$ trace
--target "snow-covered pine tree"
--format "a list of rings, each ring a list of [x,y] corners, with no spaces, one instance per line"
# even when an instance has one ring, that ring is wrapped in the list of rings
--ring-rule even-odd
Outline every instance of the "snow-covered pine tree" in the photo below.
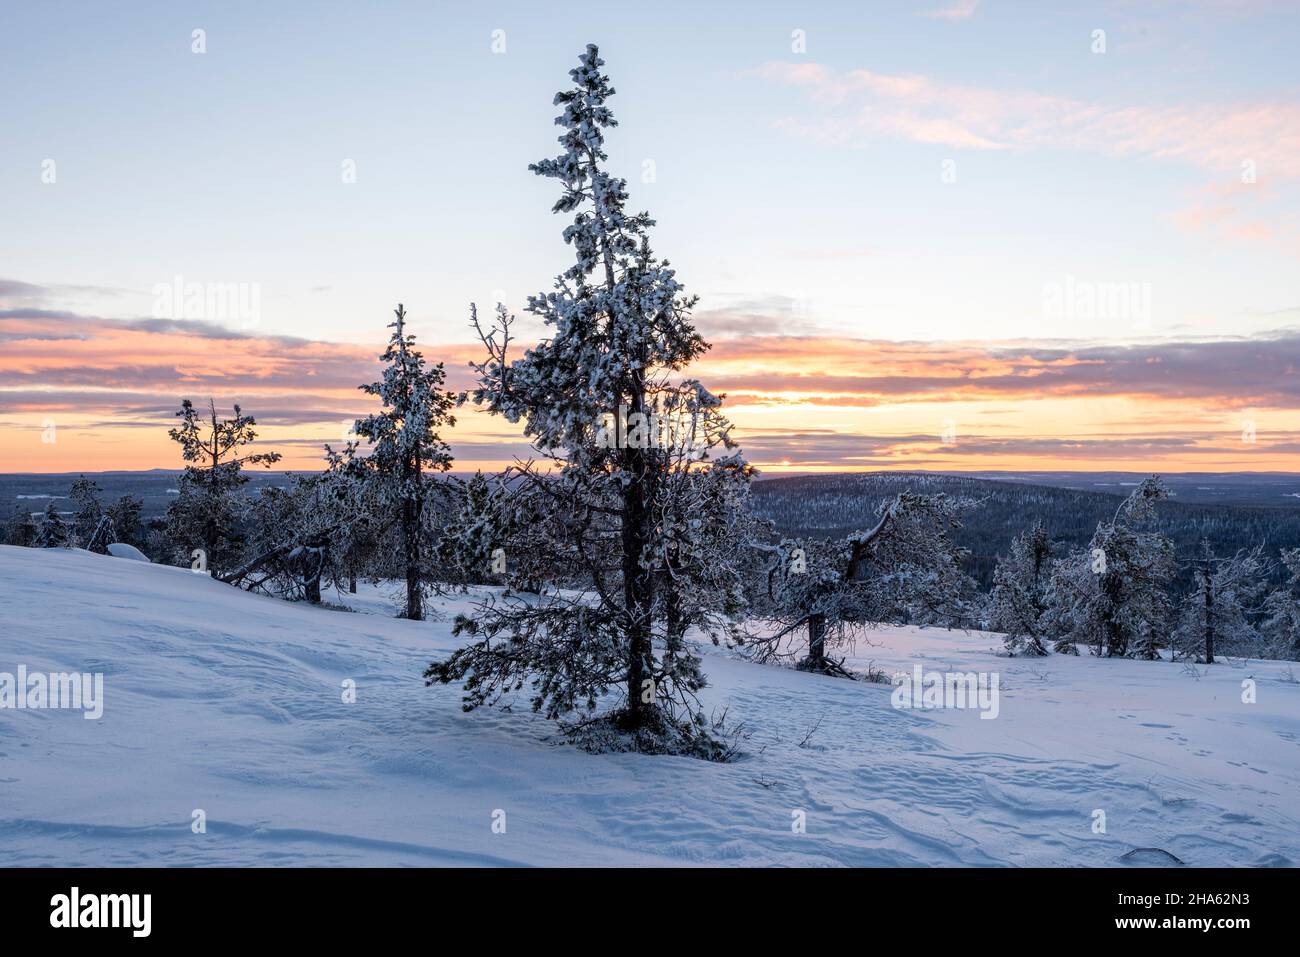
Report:
[[[100,499],[102,490],[96,482],[82,475],[72,485],[68,498],[77,506],[72,526],[71,541],[78,547],[105,554],[109,543],[116,540],[111,517]]]
[[[1156,475],[1144,480],[1118,508],[1112,521],[1099,523],[1088,547],[1057,561],[1052,578],[1052,602],[1047,616],[1048,628],[1057,634],[1056,651],[1077,654],[1076,642],[1090,645],[1097,656],[1157,659],[1159,645],[1168,638],[1171,604],[1167,589],[1177,569],[1171,540],[1151,527],[1155,503],[1168,498],[1168,489]]]
[[[330,554],[333,565],[331,575],[341,588],[345,583],[349,593],[356,593],[358,578],[379,581],[388,574],[390,562],[388,544],[397,520],[383,505],[384,495],[379,482],[367,481],[365,471],[358,472],[348,467],[349,455],[338,453],[326,445],[327,470],[322,479],[328,491],[326,508],[334,517],[335,524],[331,532]]]
[[[168,533],[182,560],[189,560],[194,549],[201,548],[209,570],[215,573],[238,559],[242,533],[238,527],[240,516],[247,506],[239,492],[248,479],[242,473],[243,466],[260,465],[268,468],[282,458],[278,452],[247,454],[240,453],[256,439],[255,418],[243,414],[239,404],[233,406],[234,418],[219,419],[211,399],[208,417],[201,416],[188,398],[176,414],[183,421],[180,427],[169,430],[170,437],[181,445],[183,458],[188,464],[178,483],[179,495],[169,507],[167,517]]]
[[[1270,592],[1263,604],[1264,617],[1260,629],[1270,646],[1269,653],[1277,657],[1300,658],[1300,548],[1280,550],[1281,561],[1288,573],[1288,580],[1281,586]]]
[[[456,423],[451,411],[457,397],[442,387],[446,377],[442,363],[427,365],[421,352],[415,348],[415,336],[406,332],[404,306],[398,304],[388,346],[380,358],[385,364],[382,380],[360,386],[361,390],[380,399],[383,410],[357,420],[353,432],[373,445],[368,456],[356,455],[357,443],[349,443],[342,454],[348,473],[365,482],[377,508],[393,519],[401,534],[401,563],[405,584],[405,601],[401,616],[415,620],[424,619],[424,593],[434,548],[429,532],[431,496],[445,490],[430,481],[430,474],[450,470],[453,456],[437,430]]]
[[[851,540],[784,539],[772,550],[774,561],[759,574],[754,605],[761,617],[776,624],[777,630],[769,636],[749,636],[746,653],[760,663],[795,658],[799,669],[850,676],[841,663],[826,656],[827,642],[832,646],[850,640],[875,623],[875,610],[872,604],[873,594],[861,578],[848,576],[854,548]],[[807,654],[800,658],[800,643],[784,641],[790,635],[807,626]]]
[[[973,619],[973,583],[960,567],[965,552],[954,545],[949,535],[961,526],[960,513],[969,503],[940,494],[920,494],[908,491],[881,505],[875,525],[837,542],[783,540],[777,551],[778,559],[766,575],[766,615],[780,626],[772,636],[750,639],[752,653],[759,661],[792,655],[783,637],[806,624],[808,629],[808,655],[797,663],[801,669],[845,675],[842,664],[827,657],[827,649],[857,636],[880,623],[965,624]]]
[[[514,596],[487,603],[455,626],[472,641],[426,673],[430,683],[465,679],[465,709],[496,702],[505,693],[532,685],[532,707],[555,719],[581,708],[593,713],[611,687],[621,691],[619,705],[593,725],[623,736],[618,746],[657,749],[698,745],[697,669],[688,668],[675,648],[671,662],[655,655],[656,626],[668,609],[655,596],[666,570],[661,556],[673,553],[674,575],[698,575],[700,558],[692,549],[674,550],[668,541],[682,541],[678,528],[659,525],[658,514],[677,522],[681,510],[665,499],[672,462],[655,415],[672,412],[670,397],[690,393],[700,445],[692,469],[707,470],[711,445],[726,444],[719,429],[699,424],[716,413],[717,399],[696,383],[682,383],[676,376],[708,347],[689,320],[695,298],[686,296],[667,261],[656,259],[649,242],[650,216],[626,212],[626,182],[607,171],[604,132],[616,124],[606,101],[613,93],[595,45],[590,45],[571,74],[574,86],[556,95],[563,152],[530,167],[536,174],[558,180],[563,190],[553,210],[574,215],[563,236],[575,252],[575,263],[558,276],[551,292],[530,298],[528,309],[552,328],[549,337],[517,359],[508,358],[511,318],[502,306],[490,332],[472,315],[488,353],[472,398],[493,412],[522,424],[538,456],[555,465],[548,477],[530,463],[514,471],[509,481],[543,513],[550,561],[586,583],[582,597],[549,593],[536,600]],[[696,624],[713,621],[713,616],[695,608]]]
[[[551,517],[544,495],[554,484],[544,481],[536,485],[515,480],[513,469],[501,474],[489,477],[479,471],[461,486],[459,499],[440,539],[439,557],[449,571],[463,584],[496,584],[517,591],[540,593],[546,581],[557,587],[573,583],[556,580],[563,570],[548,565],[548,545],[556,531],[542,527]]]
[[[340,519],[330,507],[329,496],[323,493],[321,475],[300,475],[294,477],[289,487],[265,487],[249,506],[249,532],[245,541],[244,560],[239,566],[221,577],[221,581],[251,590],[257,590],[289,600],[304,600],[317,604],[322,601],[321,587],[330,567],[330,538]]]
[[[143,499],[127,494],[120,497],[118,501],[108,507],[106,511],[114,532],[114,541],[140,548],[145,544],[141,518],[143,507]]]
[[[987,607],[990,628],[1005,633],[1005,647],[1011,655],[1042,656],[1049,653],[1043,643],[1045,615],[1050,605],[1050,589],[1054,544],[1040,520],[1030,529],[1014,539],[1008,555],[999,557],[993,576]]]
[[[365,571],[374,578],[391,577],[391,569],[376,562],[371,547],[377,552],[388,530],[396,525],[395,517],[384,518],[370,497],[378,486],[347,470],[345,457],[325,446],[329,467],[323,473],[294,475],[290,485],[265,488],[250,504],[247,536],[242,564],[220,577],[226,583],[288,599],[322,603],[322,589],[327,583],[356,592],[356,577]]]
[[[4,536],[4,544],[20,547],[32,547],[37,537],[37,527],[33,521],[31,511],[16,504],[9,518],[5,523]]]
[[[69,526],[60,513],[55,502],[51,501],[46,507],[41,524],[38,529],[35,545],[41,548],[59,548],[68,546],[71,532]]]
[[[473,584],[502,583],[507,562],[494,559],[500,549],[504,558],[505,544],[514,530],[506,531],[507,517],[502,512],[503,493],[499,477],[491,480],[480,470],[461,486],[459,501],[453,507],[439,544],[439,558],[460,582]],[[522,549],[516,560],[525,556]]]
[[[1190,658],[1213,664],[1216,654],[1258,652],[1261,637],[1249,620],[1266,585],[1262,547],[1238,552],[1229,558],[1215,558],[1210,541],[1204,540],[1194,570],[1195,587],[1183,600],[1178,624],[1172,643],[1174,657]]]

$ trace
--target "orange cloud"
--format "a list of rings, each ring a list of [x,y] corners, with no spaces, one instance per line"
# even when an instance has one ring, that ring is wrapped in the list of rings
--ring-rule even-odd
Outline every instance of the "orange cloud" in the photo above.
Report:
[[[225,409],[237,402],[257,418],[261,443],[284,452],[289,467],[318,467],[323,442],[341,446],[348,422],[373,410],[372,400],[358,390],[358,384],[378,377],[380,344],[370,347],[293,338],[234,333],[212,322],[161,320],[116,321],[37,310],[0,311],[0,443],[0,470],[58,471],[103,468],[179,467],[179,458],[166,433],[182,398],[213,399]],[[442,350],[430,360],[447,362],[449,387],[462,388],[470,383],[465,365],[471,353]]]
[[[747,457],[767,469],[967,468],[1300,469],[1300,437],[1292,428],[1300,398],[1300,333],[1273,336],[1112,344],[1092,342],[894,342],[811,335],[720,339],[692,372],[712,389],[728,394],[728,407]],[[237,401],[258,420],[260,446],[281,451],[289,468],[318,468],[323,444],[341,445],[350,421],[374,408],[356,386],[378,376],[380,342],[370,347],[231,332],[213,323],[160,320],[116,321],[36,310],[8,310],[0,313],[0,470],[49,472],[181,466],[167,433],[181,398],[214,399],[225,409]],[[460,468],[495,468],[529,453],[516,427],[467,405],[449,434]],[[477,345],[439,346],[430,361],[444,361],[453,390],[470,386],[469,361],[480,357]]]

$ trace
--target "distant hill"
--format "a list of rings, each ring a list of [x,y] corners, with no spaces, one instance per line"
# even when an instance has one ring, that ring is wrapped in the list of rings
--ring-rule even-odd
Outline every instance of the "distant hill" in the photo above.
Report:
[[[7,517],[15,505],[26,508],[33,513],[44,511],[50,500],[56,501],[62,509],[72,511],[72,505],[66,501],[72,483],[83,474],[101,487],[105,501],[115,500],[128,493],[143,500],[143,517],[147,519],[161,516],[176,493],[177,480],[182,470],[129,471],[54,473],[49,474],[21,473],[0,474],[0,515]],[[244,473],[250,479],[247,489],[255,495],[260,488],[288,484],[294,473],[247,468]]]
[[[1300,475],[1287,473],[1251,472],[1219,473],[1159,473],[1178,501],[1185,503],[1255,505],[1290,507],[1300,506]],[[992,471],[959,473],[967,477],[1088,491],[1106,492],[1124,495],[1152,472],[1018,472]]]
[[[906,490],[970,498],[980,504],[966,513],[966,525],[956,536],[957,543],[971,551],[968,570],[983,588],[988,588],[998,554],[1005,553],[1012,538],[1040,518],[1053,537],[1075,547],[1086,544],[1099,521],[1111,518],[1121,500],[1144,475],[1081,473],[1089,483],[1103,483],[1098,491],[1031,483],[1022,476],[997,480],[969,475],[888,472],[829,474],[767,479],[754,484],[755,509],[784,535],[835,538],[871,524],[879,504]],[[1274,559],[1279,548],[1300,547],[1300,498],[1285,497],[1281,490],[1300,487],[1296,476],[1257,475],[1258,485],[1239,475],[1226,482],[1217,477],[1181,475],[1166,477],[1176,496],[1158,508],[1161,528],[1173,539],[1180,558],[1192,558],[1202,537],[1210,539],[1218,551],[1226,553],[1262,543]],[[1059,480],[1083,484],[1080,473],[1046,473]],[[1214,504],[1187,500],[1197,494],[1220,496]],[[1223,504],[1224,498],[1257,504]]]

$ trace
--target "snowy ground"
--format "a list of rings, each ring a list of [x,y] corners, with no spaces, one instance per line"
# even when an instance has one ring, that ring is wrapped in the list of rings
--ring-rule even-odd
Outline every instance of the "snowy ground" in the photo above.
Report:
[[[586,754],[556,742],[552,727],[526,710],[461,713],[455,689],[425,689],[419,673],[452,646],[447,619],[423,623],[395,620],[382,591],[364,591],[356,615],[251,596],[183,570],[70,551],[0,548],[0,671],[99,671],[105,675],[105,713],[97,722],[72,711],[0,711],[0,864],[618,865],[1116,865],[1131,848],[1159,847],[1194,865],[1290,865],[1300,862],[1300,690],[1284,663],[1216,664],[1197,679],[1173,664],[1056,657],[1030,662],[996,657],[991,635],[883,628],[860,653],[860,665],[1000,673],[1000,716],[982,721],[976,711],[904,711],[891,707],[891,688],[748,664],[711,649],[705,666],[714,686],[705,700],[753,728],[746,759],[726,766],[682,758]],[[1257,704],[1242,704],[1242,680],[1257,682]],[[207,833],[191,833],[193,810],[206,812]],[[343,704],[341,683],[356,680],[357,701]],[[1106,834],[1093,834],[1094,810],[1106,812]],[[806,834],[792,833],[793,811],[806,814]],[[497,809],[505,811],[506,833],[491,829]]]

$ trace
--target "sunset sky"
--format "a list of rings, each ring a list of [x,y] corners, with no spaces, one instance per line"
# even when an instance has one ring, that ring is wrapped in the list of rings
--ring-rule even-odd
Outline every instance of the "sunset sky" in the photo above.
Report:
[[[629,181],[632,204],[656,216],[655,244],[701,301],[695,317],[714,347],[692,372],[727,399],[745,453],[768,472],[859,469],[1300,470],[1300,12],[1285,2],[1014,3],[968,0],[909,3],[613,3],[576,17],[537,3],[322,3],[308,15],[277,3],[136,3],[114,6],[56,2],[0,9],[0,472],[57,472],[182,466],[166,431],[183,396],[256,415],[264,449],[280,449],[289,468],[318,468],[322,442],[341,443],[352,419],[372,409],[355,386],[375,378],[392,308],[402,301],[427,356],[446,363],[451,388],[469,386],[468,304],[502,301],[520,314],[524,338],[543,333],[521,307],[571,261],[552,184],[525,167],[557,151],[551,99],[587,42],[598,42],[616,90],[610,164]],[[465,407],[450,438],[459,468],[496,467],[528,452],[515,427]],[[172,289],[203,291],[198,309]]]

